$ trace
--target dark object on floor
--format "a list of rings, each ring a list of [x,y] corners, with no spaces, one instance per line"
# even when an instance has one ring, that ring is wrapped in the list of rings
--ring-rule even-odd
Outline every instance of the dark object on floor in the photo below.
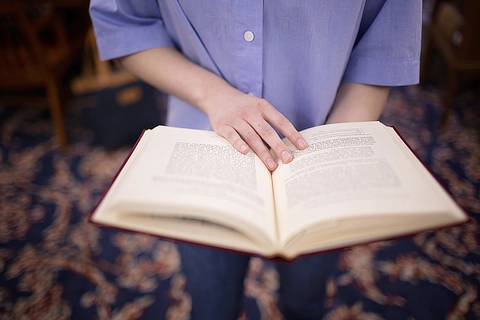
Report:
[[[118,87],[105,89],[86,96],[89,106],[84,109],[84,124],[93,130],[95,143],[109,149],[113,149],[125,146],[133,146],[144,129],[151,128],[159,124],[163,124],[165,117],[165,97],[154,88],[140,81],[136,81]]]

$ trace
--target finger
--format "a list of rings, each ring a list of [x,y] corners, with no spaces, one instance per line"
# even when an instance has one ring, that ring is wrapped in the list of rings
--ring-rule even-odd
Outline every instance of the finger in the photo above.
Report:
[[[308,145],[306,141],[300,133],[296,129],[290,121],[282,114],[272,107],[273,108],[266,107],[263,112],[265,118],[270,124],[284,135],[296,148],[301,150],[305,149]]]
[[[216,130],[217,134],[218,134],[223,137],[237,150],[243,154],[247,154],[250,150],[249,146],[248,145],[241,137],[235,129],[229,125],[224,125],[222,126]]]
[[[237,131],[243,139],[257,155],[269,170],[273,171],[278,167],[278,163],[272,155],[262,139],[254,129],[245,121],[242,125],[237,125],[236,129]]]
[[[293,156],[291,152],[285,143],[281,139],[278,135],[276,131],[271,127],[269,123],[262,119],[261,121],[254,125],[254,129],[267,145],[270,146],[277,156],[281,159],[283,163],[288,163],[293,160]]]

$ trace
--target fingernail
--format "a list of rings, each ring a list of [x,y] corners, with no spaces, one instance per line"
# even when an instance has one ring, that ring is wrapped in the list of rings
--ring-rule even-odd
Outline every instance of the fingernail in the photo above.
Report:
[[[308,146],[306,141],[304,139],[300,139],[297,141],[297,145],[298,145],[300,149],[304,149]]]
[[[249,150],[248,149],[247,145],[244,145],[240,146],[240,151],[241,153],[245,153]]]
[[[282,159],[285,163],[290,161],[293,157],[291,153],[287,151],[283,151],[281,154]]]
[[[277,166],[277,162],[272,158],[268,158],[266,162],[267,162],[267,164],[268,168],[273,169]]]

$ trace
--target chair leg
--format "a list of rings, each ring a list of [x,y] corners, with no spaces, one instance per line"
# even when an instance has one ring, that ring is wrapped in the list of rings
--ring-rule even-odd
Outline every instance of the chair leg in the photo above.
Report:
[[[459,73],[454,70],[450,70],[449,74],[449,78],[448,85],[444,100],[442,113],[441,118],[440,127],[443,128],[446,124],[450,115],[453,110],[454,106],[460,79]]]
[[[432,40],[430,35],[429,34],[425,44],[425,49],[421,58],[422,58],[420,72],[420,83],[423,87],[424,86],[426,85],[429,79],[432,60],[433,54],[433,40]]]
[[[46,82],[46,87],[49,107],[53,122],[54,126],[55,133],[57,137],[60,149],[65,150],[67,146],[68,142],[67,136],[62,109],[61,99],[58,84],[56,80],[52,79]]]

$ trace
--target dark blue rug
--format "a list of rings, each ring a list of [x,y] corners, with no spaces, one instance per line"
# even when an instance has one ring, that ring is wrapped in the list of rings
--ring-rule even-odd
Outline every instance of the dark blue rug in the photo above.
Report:
[[[190,298],[183,290],[186,279],[181,272],[179,256],[174,244],[147,236],[100,229],[86,222],[87,216],[100,197],[129,151],[128,146],[111,150],[98,145],[92,130],[84,126],[85,101],[79,98],[66,109],[70,142],[69,151],[62,153],[57,150],[48,113],[43,110],[31,108],[0,107],[0,320],[39,319],[189,319]],[[334,272],[325,276],[324,286],[327,300],[318,302],[325,311],[325,319],[480,319],[480,105],[477,93],[465,91],[457,100],[457,106],[444,129],[438,130],[442,93],[434,87],[422,89],[418,86],[393,89],[382,120],[385,124],[394,125],[425,163],[471,216],[471,221],[464,225],[436,232],[423,233],[414,237],[359,246],[340,252]],[[251,261],[250,270],[245,283],[245,311],[239,319],[283,319],[277,307],[278,274],[271,263],[256,258]]]

